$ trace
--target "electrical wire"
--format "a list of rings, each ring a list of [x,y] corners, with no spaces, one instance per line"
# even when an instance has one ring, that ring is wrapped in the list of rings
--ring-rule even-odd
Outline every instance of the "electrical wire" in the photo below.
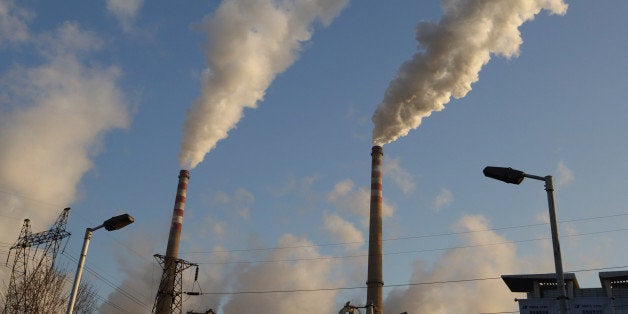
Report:
[[[320,247],[337,246],[341,246],[359,244],[363,244],[367,241],[353,241],[351,242],[343,242],[305,245],[273,247],[242,249],[222,250],[208,251],[197,251],[179,252],[179,255],[202,254],[229,253],[242,252],[249,252],[275,250]],[[509,226],[476,230],[472,230],[456,232],[439,233],[423,235],[405,236],[382,239],[383,242],[392,241],[415,239],[432,238],[436,237],[451,236],[484,232],[492,232],[513,229],[517,229],[549,225],[549,223],[537,223],[535,224]],[[628,213],[622,213],[603,216],[588,217],[564,220],[559,221],[560,224],[592,220],[600,219],[613,218],[628,216]]]
[[[130,312],[124,309],[120,306],[106,299],[95,291],[94,292],[94,296],[98,299],[103,303],[115,308],[121,312],[130,313]],[[72,280],[68,277],[64,277],[64,280],[71,285],[73,285],[73,280]]]
[[[468,231],[399,237],[383,239],[382,241],[392,241],[438,237],[504,230],[549,225],[546,223],[502,227]],[[353,242],[316,244],[311,245],[241,249],[214,251],[184,252],[178,254],[199,254],[262,251],[284,249],[292,249],[314,247],[336,246],[356,244],[361,244],[365,241],[357,241]],[[222,292],[199,292],[199,295],[214,295],[219,294],[223,295],[244,294],[285,293],[327,291],[363,289],[367,287],[338,287],[336,288],[304,289],[282,290],[250,291]],[[117,286],[89,267],[85,267],[88,272],[140,306],[150,310],[149,306],[127,291]],[[415,251],[393,252],[386,253],[386,255],[416,253],[434,251],[506,244],[550,239],[546,237],[544,238],[530,239],[478,245],[431,249]],[[487,277],[479,278],[428,282],[389,285],[385,287],[397,287],[442,284],[459,283],[498,279],[502,277]],[[363,257],[369,255],[356,255],[352,256],[345,256],[282,260],[260,261],[239,261],[227,263],[253,263],[329,259]],[[558,223],[565,223],[616,217],[627,216],[628,214],[614,214],[616,215],[601,216],[567,220],[562,220]],[[110,235],[116,243],[140,258],[145,257],[114,237]],[[627,229],[610,230],[563,236],[567,237],[589,235],[628,230]],[[60,207],[60,205],[42,201],[23,195],[18,196],[47,205]],[[117,309],[124,311],[121,307],[112,303],[101,296],[97,295],[100,300]],[[73,211],[78,217],[87,222],[93,224],[90,220],[77,212]],[[599,268],[574,271],[579,272],[599,270],[610,268]],[[62,255],[76,263],[76,259],[62,252]],[[0,188],[0,192],[16,195],[16,193],[9,192]],[[19,220],[18,217],[0,215],[0,216]],[[223,263],[200,263],[204,264],[225,264]],[[515,312],[494,312],[498,313],[517,313]],[[624,268],[627,266],[611,268]]]
[[[152,306],[149,306],[140,299],[133,294],[115,284],[99,273],[88,266],[84,266],[84,269],[92,275],[110,287],[117,291],[123,296],[127,298],[136,304],[141,306],[149,311],[152,310]],[[74,263],[78,265],[78,260],[74,257],[68,254],[69,253],[62,252],[62,255]]]
[[[348,290],[366,289],[368,288],[364,286],[358,287],[339,287],[323,288],[301,289],[287,289],[248,291],[216,292],[206,292],[200,293],[197,295],[229,295],[252,294],[262,294],[285,293],[317,292]],[[425,286],[449,284],[467,283],[472,282],[496,280],[500,280],[502,276],[489,276],[485,277],[462,279],[456,279],[425,282],[421,282],[402,284],[393,284],[385,285],[384,288],[408,287],[417,286]],[[575,273],[591,271],[595,271],[615,269],[621,269],[628,268],[627,264],[622,266],[618,266],[595,268],[582,269],[569,271]]]
[[[56,204],[52,202],[39,200],[36,198],[32,197],[6,189],[7,188],[0,187],[0,192],[22,198],[42,204],[57,208],[63,208],[65,205]],[[107,232],[107,236],[111,237],[115,242],[123,247],[130,252],[143,259],[151,259],[134,250],[130,247],[124,243],[120,241],[115,237]],[[97,224],[81,214],[80,211],[72,210],[71,214],[75,215],[90,225],[97,225]],[[0,214],[0,216],[6,217],[18,220],[22,219],[14,216],[8,216]],[[33,224],[32,220],[30,224]]]
[[[305,258],[284,259],[268,260],[238,261],[216,262],[198,262],[198,264],[220,265],[235,264],[271,263],[282,262],[316,261],[317,260],[329,260],[368,257],[370,254],[356,254],[354,255],[330,256],[324,256]],[[538,238],[508,241],[473,245],[446,247],[442,248],[427,249],[405,251],[389,252],[384,253],[381,255],[394,255],[411,254],[460,249],[474,248],[481,247],[502,245],[546,240],[550,240],[552,237],[542,237]],[[628,231],[628,228],[621,228],[612,230],[598,231],[578,234],[574,234],[562,236],[564,238],[576,237],[583,236],[624,231]]]

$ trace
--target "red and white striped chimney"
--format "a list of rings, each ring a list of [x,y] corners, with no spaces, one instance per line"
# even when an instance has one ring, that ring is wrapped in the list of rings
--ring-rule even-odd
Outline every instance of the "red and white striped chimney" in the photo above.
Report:
[[[383,151],[381,146],[373,146],[371,155],[372,157],[371,182],[370,216],[369,231],[369,249],[368,264],[367,291],[367,305],[374,305],[373,313],[383,313],[383,291],[382,257],[383,253],[382,248],[382,163]]]
[[[182,227],[183,217],[188,183],[189,179],[189,170],[180,170],[176,197],[173,211],[171,224],[166,253],[166,257],[177,258],[181,231]]]
[[[178,251],[182,226],[189,174],[189,170],[180,170],[177,191],[172,217],[168,241],[162,275],[154,306],[154,313],[159,314],[169,314],[175,297],[174,293],[177,263],[178,255]]]

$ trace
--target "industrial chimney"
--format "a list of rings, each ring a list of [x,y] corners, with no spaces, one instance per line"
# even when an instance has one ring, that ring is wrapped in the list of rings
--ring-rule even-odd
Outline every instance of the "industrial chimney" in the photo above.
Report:
[[[382,261],[382,257],[383,253],[382,248],[382,163],[383,151],[381,146],[373,146],[371,155],[372,157],[371,182],[370,214],[369,235],[368,275],[367,280],[367,306],[374,306],[373,313],[383,314],[383,299],[382,292],[383,288]]]
[[[163,272],[155,304],[155,313],[169,313],[174,299],[174,293],[179,244],[184,212],[189,174],[189,170],[180,170],[177,190],[170,229],[168,241],[164,263]]]

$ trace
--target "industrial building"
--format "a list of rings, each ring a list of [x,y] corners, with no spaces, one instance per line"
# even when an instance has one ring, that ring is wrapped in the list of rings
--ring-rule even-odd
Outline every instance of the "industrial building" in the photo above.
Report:
[[[628,271],[599,272],[600,288],[581,288],[574,273],[565,273],[564,277],[567,290],[569,314],[628,314]],[[501,275],[503,280],[512,292],[526,293],[527,299],[514,299],[518,302],[520,314],[550,314],[559,313],[559,305],[557,284],[555,273],[543,274]]]

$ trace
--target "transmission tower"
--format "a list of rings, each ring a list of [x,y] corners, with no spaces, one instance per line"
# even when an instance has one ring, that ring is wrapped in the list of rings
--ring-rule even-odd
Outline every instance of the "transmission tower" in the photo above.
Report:
[[[182,275],[183,271],[191,267],[196,266],[198,269],[198,264],[189,262],[182,259],[169,257],[159,254],[155,254],[154,256],[163,270],[163,274],[160,283],[156,298],[154,304],[152,312],[155,313],[159,311],[174,314],[178,314],[182,313]],[[169,310],[161,308],[164,305],[158,303],[166,297],[172,300]],[[174,283],[174,287],[170,287],[170,283]]]
[[[54,278],[58,272],[55,267],[55,260],[63,239],[71,234],[65,230],[70,208],[65,208],[49,230],[33,234],[31,230],[29,219],[25,219],[18,240],[10,249],[6,264],[8,267],[11,251],[15,251],[9,288],[6,294],[4,313],[33,313],[46,312],[47,308],[42,308],[40,305],[51,304],[49,298],[53,297],[48,291],[56,288]],[[29,262],[34,263],[29,268]]]

